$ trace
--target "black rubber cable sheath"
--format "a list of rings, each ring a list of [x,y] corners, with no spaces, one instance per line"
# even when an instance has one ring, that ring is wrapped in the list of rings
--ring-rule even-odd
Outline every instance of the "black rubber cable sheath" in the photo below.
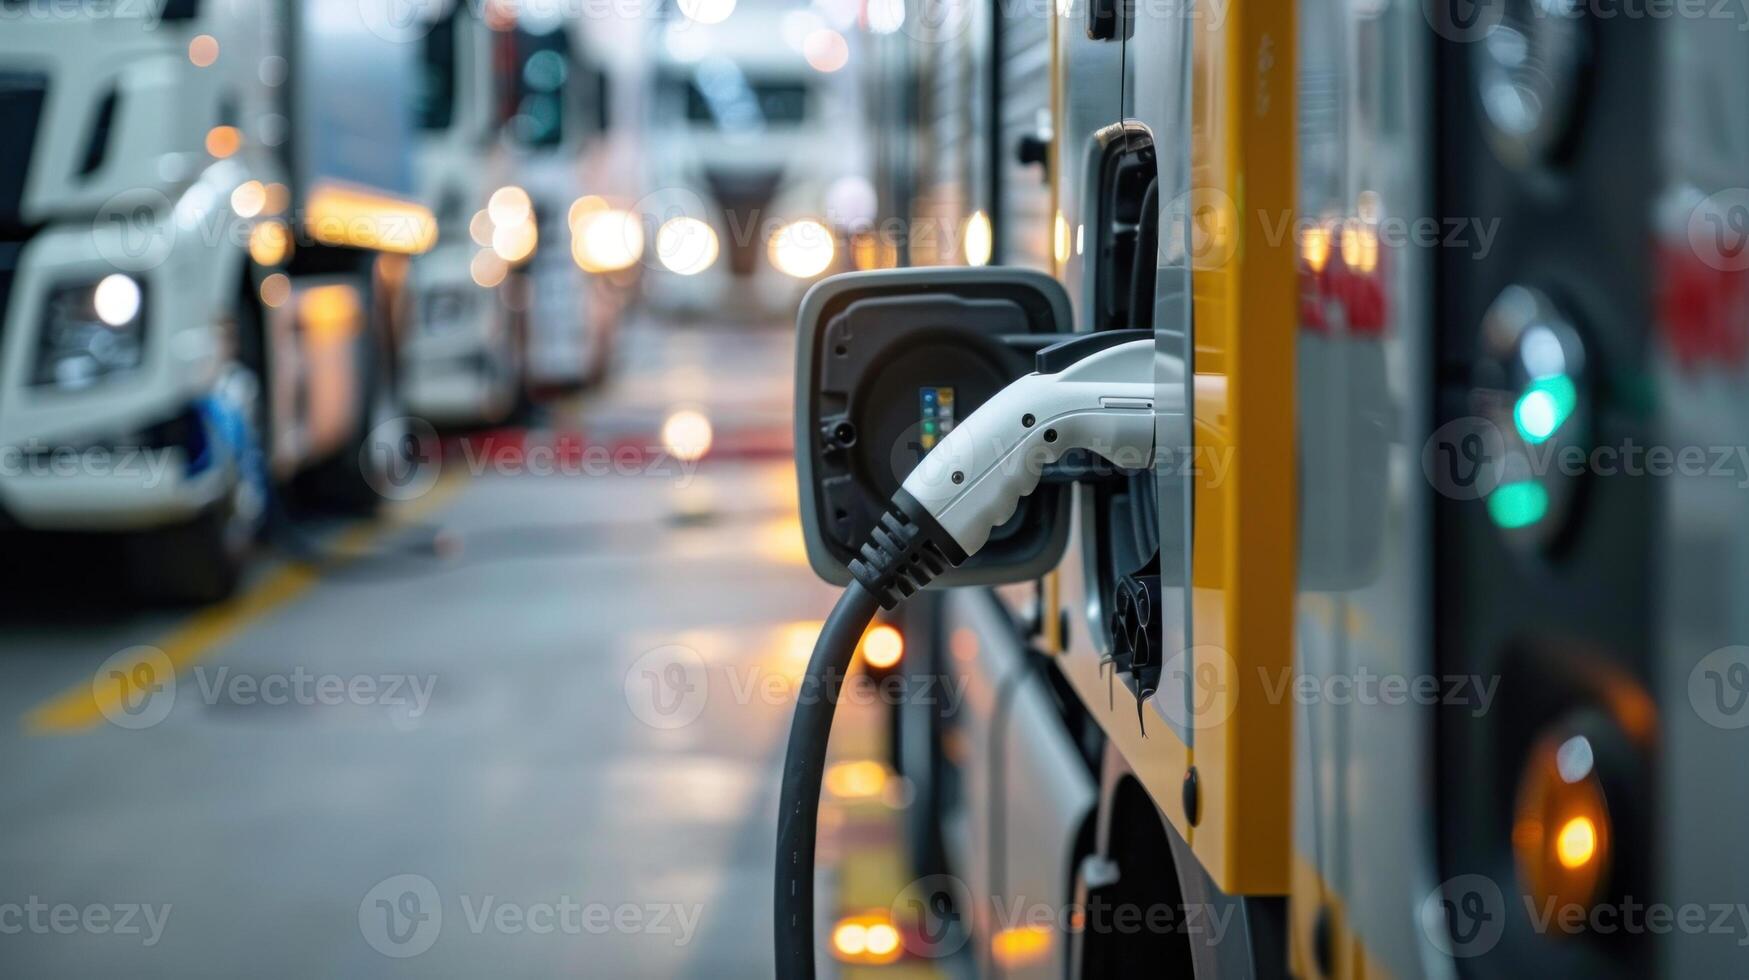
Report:
[[[778,826],[774,905],[774,932],[776,975],[780,980],[812,980],[815,975],[814,920],[814,869],[819,804],[828,743],[839,693],[859,641],[878,609],[877,598],[859,582],[853,582],[845,591],[826,620],[816,642],[799,694],[788,742],[783,772]]]

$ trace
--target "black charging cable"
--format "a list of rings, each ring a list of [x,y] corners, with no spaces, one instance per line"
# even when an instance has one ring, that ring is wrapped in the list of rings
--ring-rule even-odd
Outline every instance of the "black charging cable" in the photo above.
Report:
[[[965,561],[966,553],[923,507],[902,490],[850,567],[854,579],[834,606],[817,639],[802,684],[787,745],[778,820],[774,916],[776,975],[781,980],[811,980],[814,976],[814,865],[817,842],[817,820],[828,744],[839,694],[857,647],[879,607],[890,611],[949,567]]]

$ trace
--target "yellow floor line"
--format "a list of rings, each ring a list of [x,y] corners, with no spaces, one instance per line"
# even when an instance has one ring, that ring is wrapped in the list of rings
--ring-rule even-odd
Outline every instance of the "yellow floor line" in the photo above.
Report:
[[[267,615],[293,602],[321,579],[320,571],[306,563],[294,562],[276,569],[238,596],[197,612],[151,646],[163,654],[178,673],[207,657]],[[143,692],[132,692],[123,684],[95,684],[87,682],[72,687],[31,710],[23,719],[24,730],[31,735],[75,734],[95,728],[126,698]],[[333,546],[343,555],[354,556],[375,537],[415,520],[447,502],[466,482],[446,475],[424,495],[388,510],[381,519],[353,526],[337,536]],[[123,669],[120,676],[133,677],[135,673]]]

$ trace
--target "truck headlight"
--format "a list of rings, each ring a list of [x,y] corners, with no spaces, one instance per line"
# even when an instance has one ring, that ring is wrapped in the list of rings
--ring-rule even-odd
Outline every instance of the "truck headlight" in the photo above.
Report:
[[[33,378],[34,385],[51,385],[65,389],[84,388],[108,376],[137,368],[143,363],[145,320],[145,291],[141,283],[128,275],[115,273],[96,282],[58,286],[49,293],[44,310]]]
[[[682,216],[669,219],[659,227],[656,238],[656,248],[659,260],[670,271],[683,276],[695,275],[708,269],[718,259],[719,243],[715,230],[706,222],[691,217]]]
[[[585,197],[573,204],[570,213],[570,226],[573,238],[572,254],[580,268],[589,273],[616,272],[631,267],[642,258],[645,240],[643,224],[638,216],[627,211],[611,208],[600,197]]]
[[[811,278],[825,271],[832,263],[836,253],[833,232],[818,221],[803,219],[784,225],[768,241],[768,256],[773,266],[785,274],[800,279]]]

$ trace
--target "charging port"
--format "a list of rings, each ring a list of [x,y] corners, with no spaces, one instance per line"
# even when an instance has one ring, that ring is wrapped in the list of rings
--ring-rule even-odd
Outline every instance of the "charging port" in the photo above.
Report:
[[[1091,566],[1098,576],[1096,618],[1109,643],[1108,653],[1118,674],[1140,699],[1158,689],[1162,662],[1160,520],[1153,473],[1112,471],[1093,482],[1084,520],[1090,522]],[[1153,331],[1159,234],[1158,169],[1152,140],[1143,128],[1114,126],[1105,136],[1106,151],[1100,165],[1093,255],[1098,267],[1090,271],[1096,287],[1090,321],[1095,331]]]

